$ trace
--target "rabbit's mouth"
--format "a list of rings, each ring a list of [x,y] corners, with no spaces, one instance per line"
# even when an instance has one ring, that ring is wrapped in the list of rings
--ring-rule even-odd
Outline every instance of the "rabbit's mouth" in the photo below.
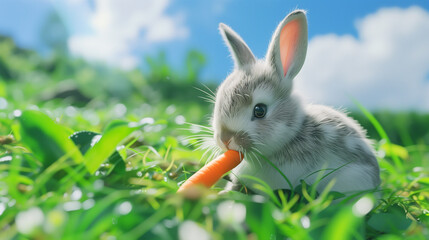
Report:
[[[251,140],[249,134],[243,131],[235,132],[233,132],[229,130],[221,129],[223,130],[219,134],[215,134],[215,139],[217,144],[221,149],[225,151],[228,150],[245,151],[251,149],[253,145]]]

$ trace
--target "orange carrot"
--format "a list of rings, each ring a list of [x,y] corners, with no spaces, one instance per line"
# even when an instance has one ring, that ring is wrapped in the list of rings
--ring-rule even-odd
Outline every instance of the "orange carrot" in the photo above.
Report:
[[[203,185],[209,188],[219,180],[223,175],[237,166],[241,162],[243,155],[236,151],[232,150],[228,150],[228,151],[218,157],[210,162],[194,174],[182,184],[178,191],[179,192],[185,191],[185,190],[190,188],[196,185]]]

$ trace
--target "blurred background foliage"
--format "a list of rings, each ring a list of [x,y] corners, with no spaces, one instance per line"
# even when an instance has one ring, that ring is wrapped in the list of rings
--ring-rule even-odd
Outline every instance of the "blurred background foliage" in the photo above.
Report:
[[[191,49],[184,60],[183,70],[172,69],[166,59],[166,53],[162,52],[155,56],[145,56],[149,71],[145,73],[138,69],[126,71],[99,63],[89,63],[81,59],[70,57],[64,47],[62,41],[52,40],[47,42],[57,49],[47,56],[43,56],[33,51],[18,47],[11,38],[0,36],[0,92],[2,117],[16,109],[22,109],[34,107],[52,109],[69,106],[76,108],[106,109],[109,105],[121,104],[140,117],[157,115],[156,112],[178,102],[182,103],[174,106],[189,117],[188,122],[203,123],[205,119],[200,118],[209,113],[210,106],[200,97],[201,93],[197,88],[209,88],[214,90],[216,86],[215,82],[201,84],[198,79],[200,70],[204,67],[206,61],[203,53]]]
[[[53,24],[49,20],[49,27],[43,28],[43,34],[46,44],[53,50],[48,54],[43,55],[31,50],[20,48],[10,37],[0,35],[0,110],[3,118],[14,110],[37,106],[39,108],[53,109],[70,106],[75,110],[84,107],[96,110],[105,109],[116,104],[121,104],[129,110],[127,113],[137,113],[137,117],[152,116],[171,105],[186,118],[187,122],[207,125],[211,110],[211,104],[203,100],[204,95],[199,89],[215,91],[220,80],[204,81],[199,80],[199,74],[206,64],[206,59],[203,53],[193,49],[189,51],[183,62],[183,67],[179,69],[173,69],[169,64],[165,52],[160,52],[154,56],[146,56],[143,61],[148,64],[145,70],[137,69],[127,71],[100,63],[89,63],[82,59],[69,56],[65,43],[66,39],[66,32],[55,33],[54,29],[62,29],[61,24]],[[420,112],[395,112],[387,110],[377,110],[372,113],[381,123],[393,143],[402,145],[429,144],[429,114]],[[349,114],[361,123],[368,132],[369,138],[380,139],[376,131],[364,115],[358,111],[354,110]]]

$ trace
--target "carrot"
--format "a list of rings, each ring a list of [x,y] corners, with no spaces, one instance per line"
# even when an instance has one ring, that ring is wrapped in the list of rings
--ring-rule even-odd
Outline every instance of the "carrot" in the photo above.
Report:
[[[203,185],[209,188],[219,180],[223,175],[237,166],[241,162],[243,155],[236,151],[232,150],[228,150],[228,151],[218,157],[210,162],[194,174],[182,184],[178,190],[178,192],[186,191],[184,190],[191,188],[196,185]]]

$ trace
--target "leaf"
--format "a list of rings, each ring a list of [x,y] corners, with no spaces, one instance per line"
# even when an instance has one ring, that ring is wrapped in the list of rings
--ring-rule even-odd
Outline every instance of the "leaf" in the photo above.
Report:
[[[87,151],[84,156],[84,161],[87,168],[90,173],[94,174],[96,171],[105,160],[115,152],[116,148],[119,143],[136,129],[140,128],[141,124],[136,124],[118,120],[112,122],[107,126],[98,142],[95,143],[92,148]]]
[[[89,131],[80,131],[71,135],[70,137],[73,141],[79,148],[82,154],[84,154],[100,140],[102,136],[101,134]],[[118,151],[115,150],[112,155],[109,156],[107,162],[111,165],[106,171],[103,175],[107,176],[108,175],[113,172],[122,173],[126,172],[125,171],[125,164],[123,159],[118,152]]]
[[[101,134],[89,131],[81,131],[73,133],[69,138],[79,147],[79,149],[83,155],[84,154],[101,138]]]
[[[84,161],[82,155],[74,143],[68,137],[67,131],[61,126],[57,124],[45,114],[41,112],[32,110],[27,110],[22,113],[21,117],[19,117],[20,127],[20,134],[23,142],[42,163],[42,167],[46,168],[60,158],[66,155],[77,163]]]
[[[429,185],[429,177],[423,177],[419,179],[418,182],[424,184]]]
[[[411,225],[412,221],[406,217],[406,215],[403,209],[397,205],[394,205],[385,212],[378,213],[374,213],[369,219],[367,223],[368,225],[378,231],[385,233],[395,233],[406,230]]]

